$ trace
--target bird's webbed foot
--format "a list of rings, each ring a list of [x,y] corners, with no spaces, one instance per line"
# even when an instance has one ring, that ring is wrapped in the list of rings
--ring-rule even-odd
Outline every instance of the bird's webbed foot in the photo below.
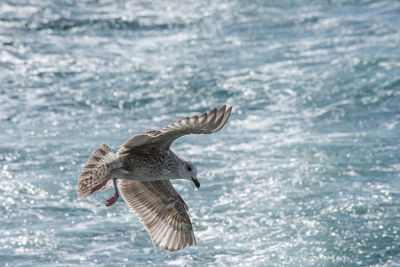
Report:
[[[112,205],[118,200],[119,196],[118,190],[116,182],[116,178],[113,178],[113,182],[115,190],[115,194],[111,198],[106,201],[106,206],[110,206]]]

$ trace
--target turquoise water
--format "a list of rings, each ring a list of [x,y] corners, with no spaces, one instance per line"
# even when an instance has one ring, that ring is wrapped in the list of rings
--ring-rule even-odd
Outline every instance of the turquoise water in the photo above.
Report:
[[[175,1],[66,1],[2,0],[0,8],[0,265],[11,266],[161,266],[165,265],[180,266],[336,266],[379,265],[400,266],[400,1]],[[76,183],[81,169],[94,149],[106,142],[115,152],[129,137],[146,130],[158,129],[185,116],[201,113],[224,104],[233,105],[233,114],[224,129],[214,135],[182,137],[172,147],[178,155],[192,160],[199,172],[200,190],[188,181],[178,181],[174,185],[188,205],[198,245],[175,253],[154,249],[145,229],[121,198],[113,207],[105,207],[104,201],[113,195],[112,191],[102,191],[87,199],[76,197]]]

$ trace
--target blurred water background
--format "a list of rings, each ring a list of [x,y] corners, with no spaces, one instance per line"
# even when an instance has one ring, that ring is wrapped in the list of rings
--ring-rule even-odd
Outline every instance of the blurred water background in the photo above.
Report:
[[[147,1],[1,0],[0,5],[0,265],[9,266],[161,266],[165,265],[210,266],[338,266],[377,265],[400,266],[400,1],[226,1],[222,0],[204,1]],[[77,177],[92,151],[104,142],[116,151],[125,140],[142,131],[160,128],[183,117],[208,111],[224,104],[233,105],[232,118],[221,132],[207,136],[189,136],[179,139],[172,148],[177,154],[192,160],[197,166],[202,187],[197,191],[189,181],[173,183],[188,205],[198,245],[175,253],[154,249],[148,234],[135,215],[121,199],[112,207],[105,207],[104,202],[114,192],[102,191],[87,199],[76,197]]]

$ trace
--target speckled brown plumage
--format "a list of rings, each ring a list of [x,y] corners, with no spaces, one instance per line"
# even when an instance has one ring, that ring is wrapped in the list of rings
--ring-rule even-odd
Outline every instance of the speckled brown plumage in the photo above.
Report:
[[[150,234],[155,247],[160,246],[169,251],[175,251],[196,244],[191,222],[187,213],[188,207],[169,181],[171,179],[192,179],[198,188],[200,185],[196,177],[197,171],[193,165],[188,161],[180,158],[169,149],[175,139],[187,134],[208,134],[218,131],[224,126],[230,115],[232,107],[228,109],[224,106],[219,110],[213,109],[209,114],[205,113],[199,116],[187,117],[165,127],[159,131],[150,131],[134,136],[122,145],[116,155],[105,145],[95,151],[82,172],[78,186],[78,195],[87,196],[100,188],[104,188],[108,180],[113,179],[115,185],[115,180],[120,179],[119,187],[123,198],[138,216]],[[115,196],[107,201],[111,206],[118,198],[118,192],[115,187]]]

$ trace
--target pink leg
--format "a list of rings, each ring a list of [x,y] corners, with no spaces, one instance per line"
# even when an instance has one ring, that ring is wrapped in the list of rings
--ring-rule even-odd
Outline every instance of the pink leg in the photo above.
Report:
[[[117,169],[114,169],[110,171],[107,177],[102,183],[97,185],[91,189],[91,194],[97,191],[107,184],[108,180],[109,180],[116,170]]]
[[[119,198],[119,194],[117,189],[116,178],[113,178],[113,182],[115,190],[115,192],[114,196],[107,200],[106,202],[106,206],[110,206],[114,204],[117,200]]]

